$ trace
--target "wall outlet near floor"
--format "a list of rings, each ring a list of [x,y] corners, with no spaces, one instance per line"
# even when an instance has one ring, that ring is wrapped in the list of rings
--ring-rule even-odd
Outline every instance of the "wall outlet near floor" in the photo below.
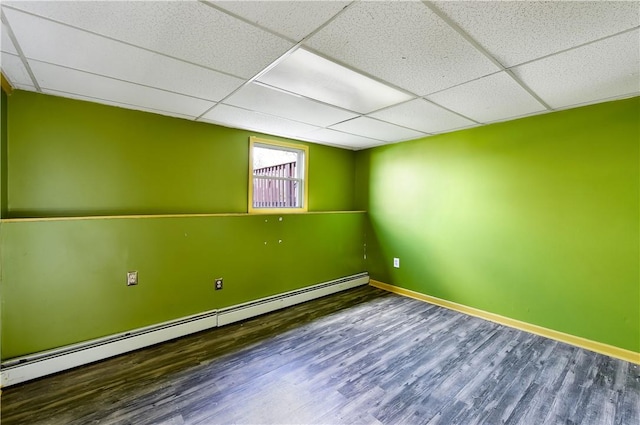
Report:
[[[222,290],[223,288],[223,278],[216,278],[214,284],[214,286],[215,290]]]
[[[393,261],[393,267],[396,268],[400,268],[400,259],[398,258],[394,258]]]
[[[138,285],[138,272],[136,271],[129,271],[131,272],[127,272],[127,286],[131,286]]]

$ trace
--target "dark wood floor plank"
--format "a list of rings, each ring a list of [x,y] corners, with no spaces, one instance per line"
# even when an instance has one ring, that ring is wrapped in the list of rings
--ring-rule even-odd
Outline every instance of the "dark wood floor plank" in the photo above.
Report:
[[[640,425],[640,375],[639,366],[369,287],[361,287],[232,325],[200,333],[4,390],[0,398],[2,424],[108,425],[141,424],[181,425],[245,423],[280,424],[465,424],[547,424]]]

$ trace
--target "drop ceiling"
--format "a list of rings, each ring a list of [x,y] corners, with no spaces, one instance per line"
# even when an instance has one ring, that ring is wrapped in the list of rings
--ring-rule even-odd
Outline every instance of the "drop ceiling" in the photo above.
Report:
[[[442,1],[96,1],[2,1],[1,70],[14,88],[83,100],[357,150],[461,129],[640,94],[640,1],[563,2]]]

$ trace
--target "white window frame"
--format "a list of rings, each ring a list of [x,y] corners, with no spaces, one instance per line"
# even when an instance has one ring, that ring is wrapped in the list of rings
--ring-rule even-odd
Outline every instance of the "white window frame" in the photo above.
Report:
[[[294,143],[283,142],[255,137],[250,137],[249,150],[248,212],[251,214],[294,213],[308,212],[308,163],[309,157],[308,146]],[[268,179],[276,179],[287,181],[294,181],[298,182],[298,200],[301,205],[297,207],[254,207],[254,183],[253,162],[253,155],[254,147],[258,147],[270,149],[288,151],[297,153],[298,157],[296,165],[297,177],[293,178],[283,177],[269,177]]]

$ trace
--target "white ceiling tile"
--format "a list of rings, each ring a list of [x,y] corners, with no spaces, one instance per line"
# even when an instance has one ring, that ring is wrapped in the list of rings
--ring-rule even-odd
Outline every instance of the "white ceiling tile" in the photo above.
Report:
[[[123,108],[132,110],[136,110],[174,117],[192,120],[194,117],[177,113],[160,110],[152,108],[140,107],[140,106],[106,100],[70,93],[47,89],[43,89],[42,92],[50,95],[85,101]]]
[[[328,20],[350,3],[350,1],[213,1],[214,4],[220,7],[259,25],[298,41],[302,39]]]
[[[39,83],[43,89],[53,90],[95,98],[103,99],[108,101],[138,106],[142,108],[155,109],[195,117],[203,113],[215,103],[134,84],[96,75],[31,60],[29,63]]]
[[[205,66],[245,78],[253,76],[293,46],[292,43],[199,2],[189,1],[111,1],[95,2],[67,1],[43,1],[39,2],[8,2],[9,6],[53,19],[64,23]]]
[[[18,53],[9,35],[8,31],[4,23],[0,26],[2,27],[1,31],[1,37],[0,41],[1,51],[4,52],[13,54],[18,55]]]
[[[543,106],[508,75],[504,71],[448,89],[427,97],[429,100],[477,121],[485,123],[528,114],[545,110]]]
[[[307,134],[319,128],[318,127],[277,117],[222,104],[218,104],[214,109],[203,116],[201,120],[229,127],[258,131],[269,134],[287,137],[293,137]]]
[[[634,93],[640,93],[640,30],[635,30],[572,50],[542,59],[513,69],[514,73],[543,99],[553,107],[558,108]]]
[[[331,127],[332,129],[388,142],[393,142],[424,137],[424,133],[397,126],[392,124],[365,117],[359,117],[352,120],[337,124]]]
[[[217,105],[205,119],[229,126],[356,148],[415,138],[475,125],[447,109],[483,123],[505,120],[546,110],[541,104],[420,1],[348,2],[296,1],[203,2],[185,1],[152,2],[68,1],[2,2],[2,9],[44,92],[168,115],[195,118],[230,94],[249,78],[266,69],[257,82],[243,88],[225,101],[236,106]],[[515,75],[553,107],[561,108],[640,93],[640,2],[478,2],[438,2],[436,6],[513,71]],[[2,69],[15,87],[35,91],[34,84],[2,27]],[[272,67],[265,68],[293,46],[291,39],[299,40],[326,22],[330,22],[305,43],[318,54],[299,48]],[[610,37],[572,50],[565,50],[603,37]],[[415,99],[407,90],[430,100]]]
[[[635,1],[449,1],[435,2],[437,7],[467,32],[505,66],[511,66],[550,54],[635,27],[640,24],[640,3]]]
[[[370,114],[370,116],[376,118],[392,123],[415,129],[427,133],[436,133],[463,128],[475,125],[474,122],[453,113],[422,99],[416,99],[409,102],[395,106]]]
[[[13,89],[23,90],[25,91],[38,92],[38,90],[33,85],[29,85],[17,84],[14,87],[12,84]]]
[[[391,105],[411,99],[410,95],[390,87],[336,63],[303,49],[298,49],[281,61],[257,80],[260,82],[330,104],[361,113],[367,113]]]
[[[221,100],[242,84],[244,80],[170,58],[86,32],[9,9],[5,12],[26,57],[128,81],[215,101]]]
[[[1,60],[0,65],[4,74],[6,75],[10,83],[15,86],[32,86],[34,84],[23,63],[19,57],[8,53],[1,53]]]
[[[382,2],[361,2],[350,8],[304,43],[327,55],[419,95],[425,95],[497,71],[497,67],[422,3],[406,1],[401,2],[386,1]]]
[[[309,139],[320,143],[324,143],[346,147],[350,148],[359,149],[375,146],[383,144],[380,140],[377,140],[329,129],[320,129],[310,133],[305,136]]]
[[[321,127],[325,127],[335,123],[356,117],[357,114],[329,106],[295,95],[254,83],[250,83],[234,94],[223,103],[282,117],[288,119],[303,122]]]

